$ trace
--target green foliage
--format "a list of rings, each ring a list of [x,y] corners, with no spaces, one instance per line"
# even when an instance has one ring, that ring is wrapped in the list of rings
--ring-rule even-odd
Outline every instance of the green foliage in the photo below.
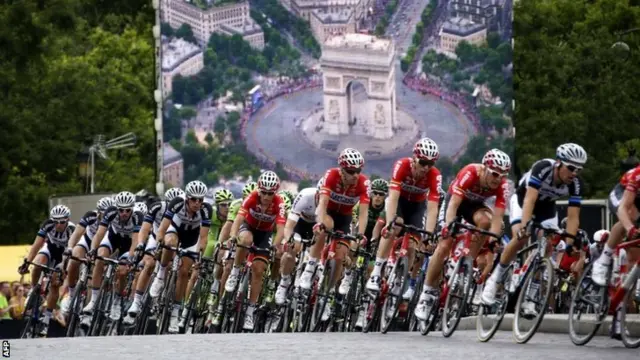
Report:
[[[622,152],[623,144],[638,142],[640,131],[640,95],[637,84],[640,77],[640,36],[637,32],[619,38],[616,33],[640,26],[640,7],[627,0],[596,0],[588,2],[579,2],[567,0],[518,1],[515,10],[514,30],[516,37],[514,55],[515,92],[516,96],[515,113],[518,150],[517,164],[524,173],[538,158],[554,156],[556,147],[562,143],[573,142],[581,144],[590,157],[582,176],[585,182],[586,197],[605,197],[619,179],[619,161],[627,156]],[[630,52],[620,51],[620,47],[611,46],[618,41],[624,41],[631,48]]]
[[[438,0],[430,0],[428,5],[426,6],[421,15],[421,21],[416,24],[415,32],[412,38],[412,44],[409,50],[414,49],[414,51],[408,51],[406,55],[401,59],[401,70],[404,72],[408,71],[410,64],[414,61],[416,53],[416,49],[420,48],[423,39],[424,33],[424,28],[425,24],[430,24],[434,11],[438,4]]]
[[[193,31],[190,25],[185,23],[183,23],[175,32],[175,36],[191,43],[198,45],[198,43],[193,33]]]
[[[397,8],[399,1],[397,0],[391,0],[387,5],[384,13],[377,24],[374,30],[374,34],[377,36],[381,36],[385,34],[388,27],[391,19]]]
[[[321,49],[320,45],[313,36],[309,22],[290,13],[276,0],[251,0],[252,13],[251,15],[254,20],[260,24],[265,32],[266,37],[267,19],[269,19],[273,22],[273,26],[280,32],[283,31],[290,34],[296,41],[297,45],[314,57],[319,60],[321,53]]]
[[[174,36],[174,31],[172,27],[171,27],[169,23],[163,23],[165,22],[161,23],[161,34],[165,36],[170,37]]]
[[[155,161],[153,122],[155,104],[153,99],[154,79],[154,53],[151,26],[153,22],[153,10],[149,1],[133,1],[62,0],[54,2],[24,0],[17,2],[3,2],[0,7],[2,50],[0,54],[0,85],[4,95],[0,105],[0,121],[3,125],[0,138],[3,149],[0,154],[0,210],[4,215],[0,221],[0,230],[3,234],[2,244],[31,242],[39,224],[48,214],[48,197],[55,194],[84,192],[84,180],[77,177],[77,153],[90,143],[94,135],[103,134],[109,139],[131,131],[139,138],[135,148],[109,151],[109,160],[98,160],[96,167],[96,187],[98,192],[107,191],[153,189]],[[73,214],[74,219],[83,214]]]

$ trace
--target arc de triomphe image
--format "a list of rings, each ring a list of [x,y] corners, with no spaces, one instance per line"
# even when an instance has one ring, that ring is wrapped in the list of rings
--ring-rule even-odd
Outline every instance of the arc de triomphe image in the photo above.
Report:
[[[395,53],[393,42],[389,39],[362,34],[351,33],[331,37],[325,41],[322,47],[321,67],[324,79],[323,87],[324,120],[322,132],[331,135],[346,135],[351,133],[350,123],[354,123],[356,119],[362,123],[366,124],[370,136],[376,139],[390,139],[393,135],[393,129],[397,125],[395,83]],[[353,85],[357,81],[364,86],[367,96],[367,101],[358,107],[354,107],[353,94]]]

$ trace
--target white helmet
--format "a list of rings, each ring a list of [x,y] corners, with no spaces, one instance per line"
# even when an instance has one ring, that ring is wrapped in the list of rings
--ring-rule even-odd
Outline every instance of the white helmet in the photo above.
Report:
[[[145,203],[141,202],[136,202],[134,206],[134,212],[141,212],[145,216],[148,210],[148,209]]]
[[[277,191],[280,185],[280,181],[276,173],[272,171],[264,171],[260,176],[257,181],[258,189],[265,191],[270,191],[274,192]]]
[[[439,158],[439,152],[438,145],[431,139],[426,137],[417,141],[414,146],[413,150],[413,154],[419,159],[434,161]]]
[[[114,202],[115,200],[115,205],[119,208],[131,208],[134,206],[135,200],[135,196],[132,192],[124,191],[119,193],[115,196]]]
[[[511,166],[511,162],[509,156],[501,150],[495,148],[488,151],[484,156],[482,160],[483,165],[484,165],[491,170],[503,174],[507,174],[510,170]]]
[[[97,210],[103,213],[106,209],[115,205],[114,201],[112,197],[104,197],[97,201]]]
[[[174,187],[167,190],[164,195],[166,200],[170,202],[171,201],[175,198],[178,197],[183,197],[184,199],[185,193],[182,189],[181,189],[177,187]]]
[[[196,180],[188,183],[185,189],[186,196],[191,198],[204,198],[207,193],[208,189],[206,185],[203,182]]]
[[[607,241],[609,237],[610,232],[608,230],[602,229],[595,232],[593,237],[595,242],[598,243],[603,243]]]
[[[587,154],[585,150],[581,146],[574,143],[567,143],[559,146],[556,151],[556,157],[563,162],[569,163],[581,167],[585,165],[587,161]]]
[[[69,208],[67,206],[63,205],[55,205],[50,211],[50,218],[53,220],[62,220],[67,219],[69,218],[71,213]]]
[[[351,148],[345,148],[340,154],[338,159],[338,163],[341,168],[362,169],[364,165],[364,158],[358,150]]]

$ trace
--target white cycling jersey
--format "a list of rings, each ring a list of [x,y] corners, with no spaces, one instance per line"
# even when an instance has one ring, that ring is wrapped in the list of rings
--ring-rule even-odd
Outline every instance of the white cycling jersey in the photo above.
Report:
[[[314,223],[316,217],[315,213],[317,204],[317,188],[313,187],[311,188],[306,188],[299,192],[294,200],[291,211],[290,211],[288,216],[288,220],[297,221],[301,218],[305,221],[309,223]]]

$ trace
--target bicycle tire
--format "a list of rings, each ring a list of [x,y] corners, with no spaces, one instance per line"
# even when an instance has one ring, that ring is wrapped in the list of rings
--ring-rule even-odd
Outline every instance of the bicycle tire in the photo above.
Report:
[[[108,300],[104,308],[104,319],[101,325],[99,332],[100,336],[107,336],[112,328],[112,323],[114,322],[111,318],[111,309],[114,301],[117,301],[116,291],[113,285],[112,288],[108,296]]]
[[[231,326],[232,333],[238,333],[242,332],[243,325],[244,321],[244,317],[246,312],[248,292],[249,288],[249,282],[251,275],[251,269],[248,269],[242,276],[240,280],[239,285],[234,298],[233,305],[235,309],[233,319]]]
[[[328,300],[330,296],[331,289],[330,285],[333,281],[333,278],[335,274],[335,259],[329,259],[325,264],[322,277],[322,283],[318,285],[318,290],[316,294],[316,300],[312,310],[310,328],[312,332],[318,332],[322,324],[322,315],[324,312],[325,308],[328,304]],[[320,300],[323,296],[325,300]],[[318,307],[321,302],[320,308]]]
[[[515,341],[520,344],[525,344],[533,337],[541,324],[544,318],[553,288],[554,278],[555,274],[553,266],[549,258],[543,258],[534,264],[535,268],[528,272],[523,280],[523,288],[519,295],[515,310],[513,328],[512,334]],[[546,268],[549,285],[551,285],[546,287],[546,292],[543,297],[544,301],[540,311],[531,329],[523,335],[520,334],[519,326],[518,326],[521,315],[521,308],[525,298],[528,289],[533,279],[533,277],[541,267]]]
[[[108,286],[107,280],[107,276],[102,275],[104,276],[101,284],[97,299],[96,300],[89,329],[87,333],[89,337],[90,336],[98,336],[100,333],[101,325],[103,321],[104,313],[102,312],[104,299],[107,286]],[[106,269],[110,272],[110,267]]]
[[[401,257],[395,264],[392,271],[393,281],[389,280],[390,285],[380,311],[380,331],[382,334],[386,334],[394,324],[395,320],[397,317],[399,310],[400,303],[403,301],[402,296],[408,284],[408,261],[406,257]],[[399,293],[397,296],[392,293],[392,289],[394,289],[396,279],[400,274],[402,283]],[[387,321],[387,313],[389,305],[393,307],[392,315]],[[390,299],[396,298],[395,303],[389,304]]]
[[[479,306],[476,324],[476,329],[478,340],[482,342],[488,342],[498,331],[507,311],[510,296],[509,290],[512,279],[512,277],[514,266],[510,265],[507,269],[504,275],[504,279],[506,279],[503,284],[503,292],[501,298],[498,300],[499,306],[496,320],[487,332],[483,332],[483,316],[489,307],[489,306],[482,304]],[[495,307],[495,303],[490,307]]]
[[[594,328],[590,331],[584,337],[580,337],[576,332],[576,325],[574,319],[574,314],[577,309],[577,304],[581,297],[579,296],[583,291],[583,282],[587,282],[587,288],[593,282],[589,277],[593,263],[589,263],[585,268],[578,282],[578,285],[572,295],[569,310],[569,333],[571,341],[577,346],[581,346],[587,344],[595,336],[608,312],[608,296],[600,297],[603,301],[600,305],[603,310],[599,316]]]
[[[171,270],[168,279],[169,280],[165,285],[166,287],[163,292],[162,297],[162,302],[161,309],[158,316],[157,322],[158,326],[156,331],[158,336],[164,334],[168,326],[173,308],[175,294],[176,282],[175,280],[176,274]]]
[[[24,314],[31,309],[31,315],[25,316],[26,320],[24,327],[21,333],[21,339],[28,339],[27,335],[29,334],[29,330],[31,327],[31,338],[35,338],[35,334],[37,334],[37,330],[38,316],[40,304],[41,299],[40,290],[41,285],[39,284],[33,288],[31,295],[29,298],[29,302],[26,304]]]
[[[149,294],[149,287],[148,287],[143,295],[141,305],[142,307],[139,313],[136,317],[135,322],[135,326],[133,334],[138,335],[145,335],[148,327],[149,317],[150,313],[152,309],[152,300]]]
[[[628,290],[623,300],[622,301],[620,326],[621,324],[621,339],[625,347],[634,349],[640,347],[640,335],[634,340],[629,336],[627,336],[627,329],[625,325],[625,320],[627,313],[627,308],[626,304],[628,303],[632,296],[636,296],[634,295],[633,288]]]
[[[452,281],[451,282],[451,287],[448,292],[445,300],[444,309],[441,318],[442,335],[446,338],[450,337],[455,331],[460,321],[464,314],[464,309],[467,305],[467,301],[469,296],[472,280],[472,266],[469,266],[470,258],[464,257],[459,259],[453,272],[454,281]],[[450,312],[451,301],[453,294],[454,282],[455,281],[460,282],[456,288],[461,287],[462,291],[462,297],[459,304],[456,317],[447,321],[447,317]],[[453,324],[449,325],[451,320],[453,320]]]
[[[202,283],[201,278],[198,276],[195,283],[192,288],[188,298],[187,304],[185,304],[185,309],[188,311],[184,319],[184,324],[185,324],[184,328],[179,329],[178,334],[185,334],[189,326],[189,322],[196,306],[200,295]]]

